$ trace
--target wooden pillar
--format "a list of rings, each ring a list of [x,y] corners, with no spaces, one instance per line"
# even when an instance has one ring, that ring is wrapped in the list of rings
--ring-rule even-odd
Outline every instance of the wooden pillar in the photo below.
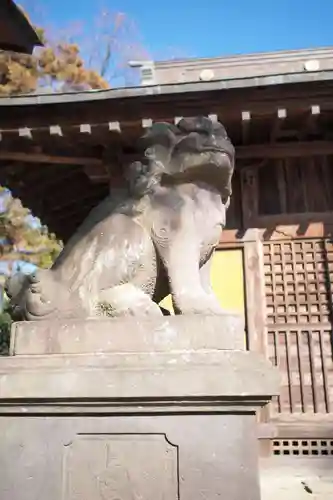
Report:
[[[255,225],[254,222],[257,218],[258,214],[258,201],[259,203],[258,195],[257,168],[245,168],[241,173],[241,186],[242,208],[243,226],[245,229],[253,227]]]
[[[263,244],[262,242],[259,229],[253,228],[247,230],[243,238],[244,244],[244,269],[245,285],[246,307],[247,342],[249,350],[260,352],[263,356],[267,357],[268,353],[267,346],[266,305],[265,293],[264,272]],[[276,433],[276,426],[270,422],[270,409],[269,405],[258,412],[258,435],[260,446],[260,452],[261,456],[266,456],[270,455],[271,449],[271,443]]]
[[[244,245],[244,267],[245,285],[246,307],[246,317],[248,340],[248,348],[262,353],[266,354],[266,332],[265,319],[266,311],[264,283],[263,247],[260,238],[260,233],[257,228],[247,229],[243,239]]]

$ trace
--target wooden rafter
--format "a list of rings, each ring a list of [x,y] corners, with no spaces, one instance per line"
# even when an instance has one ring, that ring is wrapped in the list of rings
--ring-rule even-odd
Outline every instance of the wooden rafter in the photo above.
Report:
[[[296,141],[292,141],[294,142],[257,144],[236,146],[236,154],[238,159],[272,158],[293,157],[333,155],[333,141],[312,141],[308,142]],[[103,160],[98,158],[51,155],[36,153],[18,152],[6,151],[0,150],[0,160],[6,160],[19,162],[68,165],[79,165],[86,166],[92,169],[100,167],[104,168],[107,175]],[[124,154],[124,158],[129,160],[132,156]]]
[[[50,155],[38,153],[17,152],[7,151],[0,151],[0,160],[15,161],[20,162],[33,163],[52,164],[70,166],[83,166],[86,174],[93,182],[100,182],[109,179],[108,169],[103,160],[97,158],[83,157],[68,156]]]
[[[309,134],[314,134],[318,133],[318,123],[321,112],[321,109],[319,105],[311,105],[307,114],[307,115],[304,126],[301,131],[300,138],[301,140],[307,136]]]
[[[71,165],[94,166],[103,166],[103,161],[97,158],[65,156],[53,155],[42,154],[38,153],[18,152],[0,150],[0,160],[5,160],[21,162],[33,163],[56,164]]]
[[[246,146],[240,146],[236,148],[236,159],[262,159],[294,157],[326,156],[333,155],[333,141],[319,141],[303,142],[290,142],[270,144],[262,144]]]
[[[249,140],[250,133],[250,129],[251,115],[250,111],[242,111],[241,115],[242,121],[242,141],[243,145],[248,144]]]
[[[96,203],[108,195],[102,191],[98,191],[93,193],[84,191],[80,194],[69,199],[62,201],[64,202],[53,207],[51,212],[52,216],[58,214],[57,218],[60,220],[63,217],[67,217],[70,212],[69,211],[74,207],[78,207],[79,210],[81,210],[82,206],[90,206],[91,203]]]
[[[279,134],[280,131],[287,117],[287,110],[283,108],[279,108],[277,111],[274,121],[271,133],[271,142],[274,142]]]

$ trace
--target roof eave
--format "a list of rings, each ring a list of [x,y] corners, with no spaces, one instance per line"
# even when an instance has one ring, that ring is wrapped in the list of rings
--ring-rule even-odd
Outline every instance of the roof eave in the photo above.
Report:
[[[90,102],[104,100],[136,98],[148,96],[159,95],[167,96],[176,94],[217,91],[222,90],[240,89],[302,83],[333,81],[333,70],[328,71],[295,73],[252,77],[231,79],[217,80],[206,82],[199,82],[177,83],[162,85],[141,86],[122,88],[115,88],[103,90],[92,90],[77,92],[20,95],[0,98],[0,106],[42,105],[71,103]]]
[[[14,1],[10,0],[7,5],[7,10],[9,18],[14,22],[14,25],[18,33],[20,34],[17,45],[17,51],[23,53],[31,54],[35,46],[44,46],[36,31],[22,11],[16,4]]]

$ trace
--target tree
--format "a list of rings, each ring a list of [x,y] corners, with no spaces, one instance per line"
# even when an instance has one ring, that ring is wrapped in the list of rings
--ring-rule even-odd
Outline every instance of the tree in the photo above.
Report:
[[[84,63],[80,55],[78,46],[73,43],[66,43],[60,42],[54,47],[50,47],[46,39],[46,47],[38,50],[32,56],[18,53],[4,51],[0,52],[0,95],[11,95],[36,91],[38,87],[45,84],[52,88],[54,83],[61,83],[75,87],[80,87],[90,89],[101,89],[109,87],[108,83],[95,71],[85,68]]]
[[[12,321],[12,320],[9,309],[7,303],[2,313],[0,313],[0,356],[3,355],[8,355],[9,351],[10,336],[10,332]]]
[[[107,89],[112,81],[122,79],[122,83],[131,84],[134,70],[127,65],[129,59],[143,59],[145,56],[140,44],[136,42],[135,25],[122,13],[113,14],[105,9],[95,22],[94,30],[84,29],[74,35],[72,27],[63,35],[52,36],[52,30],[34,26],[45,47],[36,49],[32,56],[13,52],[0,51],[0,96],[15,95],[25,93],[48,91],[71,91],[91,89]],[[61,250],[62,245],[53,234],[48,233],[47,228],[34,218],[28,209],[24,208],[19,200],[14,198],[6,188],[0,186],[0,344],[0,354],[8,353],[9,332],[11,320],[8,304],[3,305],[3,288],[5,277],[16,270],[18,263],[29,263],[35,267],[49,268]],[[83,60],[82,53],[86,54],[86,61]],[[88,38],[85,33],[92,33]]]
[[[55,37],[39,26],[34,27],[45,47],[36,49],[32,55],[28,55],[0,50],[0,95],[12,95],[40,91],[42,86],[50,90],[71,90],[104,89],[109,88],[111,79],[118,78],[121,71],[125,77],[125,83],[128,84],[128,73],[134,71],[127,66],[128,59],[142,57],[143,51],[139,49],[140,44],[135,43],[134,26],[123,13],[112,14],[105,9],[99,17],[94,27],[95,33],[88,38],[77,33],[74,37],[70,34]],[[87,65],[81,56],[80,47],[87,56]],[[29,16],[23,11],[30,23]]]
[[[141,40],[140,34],[134,22],[123,12],[113,12],[104,7],[92,22],[91,26],[92,36],[87,38],[84,29],[79,30],[75,37],[83,51],[87,54],[87,65],[96,69],[101,76],[109,82],[113,82],[118,85],[127,85],[138,84],[138,70],[129,66],[128,62],[131,60],[140,60],[151,59]]]
[[[33,217],[29,209],[23,207],[20,200],[13,197],[9,191],[4,187],[0,186],[0,197],[1,201],[0,220],[0,262],[9,262],[9,268],[11,268],[13,263],[19,261],[28,262],[38,267],[45,268],[49,268],[62,249],[62,243],[56,239],[55,235],[49,233],[46,226],[41,225],[37,219]]]
[[[0,292],[1,296],[0,319],[0,355],[4,354],[8,354],[10,326],[12,321],[9,306],[3,296],[3,288],[6,277],[16,270],[25,263],[31,264],[31,268],[37,267],[49,269],[62,248],[62,243],[56,239],[56,236],[48,231],[46,227],[40,224],[39,220],[32,216],[31,211],[23,207],[19,199],[13,197],[8,189],[0,186]]]

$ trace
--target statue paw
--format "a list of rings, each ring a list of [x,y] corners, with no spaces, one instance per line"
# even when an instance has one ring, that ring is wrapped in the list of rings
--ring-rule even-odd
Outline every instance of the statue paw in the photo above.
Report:
[[[179,295],[174,298],[174,309],[177,314],[191,314],[214,315],[224,315],[225,311],[220,305],[216,297],[212,295],[206,294],[199,292],[198,293],[188,292],[189,293]]]
[[[48,316],[56,309],[56,303],[55,299],[57,295],[55,288],[55,284],[49,271],[45,270],[38,270],[29,276],[29,288],[26,295],[26,314],[29,319],[36,319]]]

